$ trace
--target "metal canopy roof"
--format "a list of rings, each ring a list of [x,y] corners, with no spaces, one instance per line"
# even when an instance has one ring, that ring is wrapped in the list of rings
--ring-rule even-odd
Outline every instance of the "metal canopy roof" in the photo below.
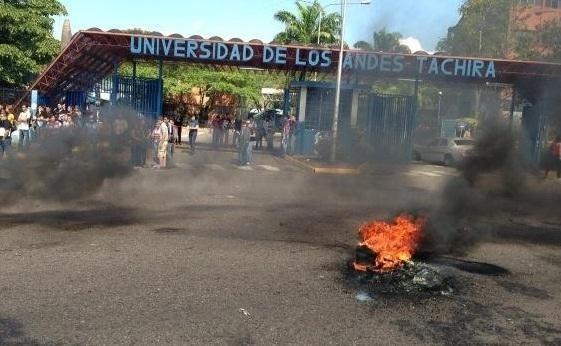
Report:
[[[225,41],[218,37],[212,37],[206,40],[199,36],[184,38],[180,35],[164,36],[158,33],[147,35],[124,33],[118,30],[103,31],[94,28],[84,31],[79,31],[56,58],[38,77],[28,90],[38,90],[52,97],[59,97],[67,91],[76,90],[88,90],[96,83],[111,73],[115,66],[126,60],[162,60],[168,62],[197,63],[216,67],[227,66],[261,70],[302,71],[326,73],[336,73],[339,52],[337,48],[329,48],[309,46],[281,45],[275,43],[265,44],[257,39],[245,43],[240,39]],[[525,91],[545,88],[548,83],[561,81],[561,64],[534,62],[431,55],[421,52],[411,55],[346,50],[345,55],[361,56],[366,55],[375,55],[376,65],[382,65],[386,57],[403,67],[396,73],[390,69],[367,69],[358,71],[347,68],[344,72],[364,81],[378,78],[416,78],[456,82],[512,84]],[[251,47],[253,58],[248,60],[238,59],[195,58],[174,53],[170,45],[179,39],[179,45],[184,51],[188,42],[194,44],[199,55],[202,46],[213,47],[220,45],[227,48],[235,45]],[[447,73],[443,66],[448,65],[448,69],[453,71],[454,61],[467,61],[467,59],[480,61],[482,65],[494,64],[493,79],[483,74],[483,78],[469,78]],[[139,53],[133,53],[134,41],[138,40],[140,46],[146,42],[163,47],[167,45],[167,53],[146,54],[146,47]],[[317,53],[318,58],[323,51],[330,57],[330,64],[312,66],[300,63],[300,56],[309,57]],[[264,54],[274,50],[284,52],[284,64],[264,64]],[[422,60],[426,70],[433,59],[437,71],[419,76],[418,62]]]

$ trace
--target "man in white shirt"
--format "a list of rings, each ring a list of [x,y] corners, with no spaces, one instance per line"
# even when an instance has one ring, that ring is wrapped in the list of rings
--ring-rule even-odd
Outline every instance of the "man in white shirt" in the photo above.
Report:
[[[166,166],[167,150],[169,138],[170,138],[169,133],[168,120],[166,116],[161,123],[159,130],[158,156],[160,165],[160,168],[165,168]]]
[[[29,123],[31,116],[30,110],[28,109],[26,105],[22,105],[22,110],[19,114],[17,121],[17,128],[19,132],[19,148],[22,149],[29,147]]]

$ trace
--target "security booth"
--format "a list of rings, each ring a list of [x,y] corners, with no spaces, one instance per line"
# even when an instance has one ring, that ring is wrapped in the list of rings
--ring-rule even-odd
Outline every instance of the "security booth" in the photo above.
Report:
[[[338,122],[338,147],[343,159],[352,159],[356,155],[368,155],[370,159],[385,159],[408,160],[415,123],[415,117],[414,96],[394,95],[386,95],[373,92],[370,85],[343,84],[341,88],[341,97]],[[321,155],[317,147],[321,139],[329,138],[331,135],[334,111],[335,86],[334,82],[293,81],[290,85],[291,90],[297,99],[297,111],[298,131],[296,152],[301,155]],[[360,152],[362,146],[372,148],[368,153]]]
[[[292,95],[294,95],[296,108],[295,112],[298,125],[298,131],[296,145],[296,152],[301,155],[313,155],[316,151],[316,146],[320,138],[330,136],[333,122],[335,97],[335,83],[331,82],[301,81],[292,81],[289,87]],[[351,140],[350,135],[352,131],[357,129],[359,114],[364,114],[367,107],[366,96],[370,90],[370,86],[343,84],[341,90],[341,98],[338,122],[338,132],[341,146]]]

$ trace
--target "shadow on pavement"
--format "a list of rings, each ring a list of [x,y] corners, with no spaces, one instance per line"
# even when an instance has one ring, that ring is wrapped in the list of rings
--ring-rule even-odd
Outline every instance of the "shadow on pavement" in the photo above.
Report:
[[[445,317],[435,314],[427,313],[428,319],[424,320],[405,318],[394,321],[404,333],[415,338],[423,343],[435,343],[449,345],[502,344],[531,344],[535,343],[557,345],[561,344],[561,329],[550,323],[543,321],[542,317],[528,312],[517,307],[494,304],[482,304],[460,296],[452,301],[453,307],[450,315]]]
[[[26,337],[23,329],[23,325],[20,321],[13,319],[0,317],[0,345],[7,345],[12,346],[19,345],[40,346],[44,346],[57,345],[53,343],[41,343],[36,340]]]

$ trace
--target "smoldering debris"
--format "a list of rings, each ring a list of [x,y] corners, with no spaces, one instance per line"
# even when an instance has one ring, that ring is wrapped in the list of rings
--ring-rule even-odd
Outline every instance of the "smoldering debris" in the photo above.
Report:
[[[30,198],[54,201],[69,201],[93,195],[102,185],[106,179],[127,177],[133,171],[127,156],[129,148],[131,128],[135,126],[143,126],[144,120],[140,119],[134,111],[124,107],[102,108],[102,121],[81,126],[62,128],[43,128],[38,140],[32,143],[31,147],[22,151],[14,150],[9,158],[0,162],[0,189],[12,199]]]
[[[453,285],[453,277],[448,273],[440,268],[426,263],[416,262],[406,262],[403,266],[388,272],[380,273],[368,271],[364,272],[359,272],[355,271],[352,265],[348,266],[346,275],[350,283],[362,292],[367,292],[370,296],[385,295],[398,295],[403,296],[426,297],[437,295],[449,295],[454,292]]]

